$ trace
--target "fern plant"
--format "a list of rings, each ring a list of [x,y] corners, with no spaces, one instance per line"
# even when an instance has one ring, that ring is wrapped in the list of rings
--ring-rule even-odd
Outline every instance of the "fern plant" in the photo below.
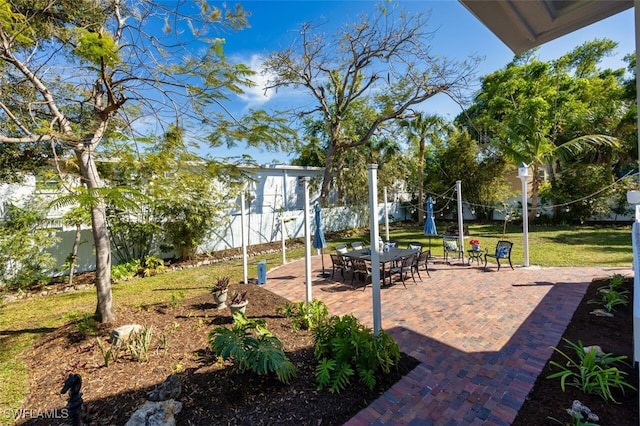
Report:
[[[282,383],[289,384],[297,375],[297,371],[294,365],[287,357],[283,350],[281,341],[266,328],[266,321],[259,319],[248,319],[242,312],[237,312],[233,314],[234,321],[231,329],[221,326],[214,328],[209,334],[209,344],[214,354],[226,361],[229,360],[233,362],[234,368],[239,373],[249,370],[259,375],[274,373]]]
[[[326,387],[333,393],[338,393],[346,388],[351,382],[351,378],[357,374],[358,378],[370,389],[374,388],[376,381],[376,373],[389,373],[392,366],[397,365],[400,358],[400,350],[398,345],[391,336],[381,331],[377,337],[373,335],[372,330],[360,324],[354,315],[346,315],[342,317],[333,316],[317,325],[313,330],[315,349],[315,355],[319,362],[316,368],[316,379],[320,390]]]

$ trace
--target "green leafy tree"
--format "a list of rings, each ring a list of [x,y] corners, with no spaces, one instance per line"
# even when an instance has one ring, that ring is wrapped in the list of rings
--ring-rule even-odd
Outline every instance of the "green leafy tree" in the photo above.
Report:
[[[418,222],[421,226],[424,222],[424,205],[425,201],[424,192],[424,185],[425,149],[427,140],[441,139],[447,132],[446,124],[444,119],[436,115],[428,115],[418,114],[414,117],[400,121],[400,126],[406,130],[410,144],[417,145],[417,151],[418,169],[417,173],[418,183]]]
[[[367,144],[382,131],[385,126],[401,120],[411,108],[440,93],[456,96],[458,91],[466,86],[475,68],[476,59],[461,63],[450,61],[430,52],[430,39],[434,33],[427,31],[427,21],[422,14],[408,14],[393,6],[382,5],[374,16],[361,16],[357,22],[340,29],[332,36],[318,34],[311,23],[304,23],[292,47],[272,54],[265,63],[265,69],[273,76],[268,87],[273,88],[291,87],[306,91],[313,100],[300,109],[292,112],[298,117],[313,116],[322,122],[327,136],[324,163],[325,170],[320,193],[321,204],[326,204],[334,175],[339,169],[338,158],[347,152]],[[374,113],[365,115],[357,128],[347,125],[355,110],[361,109],[364,104]]]
[[[41,283],[48,280],[48,275],[53,269],[55,262],[53,257],[48,250],[57,240],[53,233],[43,227],[46,223],[43,209],[36,200],[32,200],[23,207],[12,204],[7,204],[7,209],[3,221],[0,221],[0,281],[8,288],[14,290],[28,288],[32,285]]]
[[[236,30],[247,26],[245,11],[239,6],[233,8],[219,7],[207,1],[170,3],[153,1],[137,2],[131,1],[97,2],[90,0],[57,0],[53,2],[25,0],[0,0],[0,88],[0,144],[13,146],[49,146],[48,157],[54,159],[74,157],[83,184],[98,201],[91,204],[91,219],[96,258],[97,319],[104,322],[114,320],[110,274],[111,252],[105,200],[100,190],[105,186],[98,170],[97,159],[104,140],[133,140],[138,131],[148,132],[149,123],[166,127],[170,122],[191,129],[189,139],[208,141],[211,145],[245,143],[253,145],[284,147],[290,133],[280,120],[272,119],[262,111],[252,111],[239,118],[230,116],[223,103],[253,84],[251,70],[243,64],[230,64],[223,52],[225,40],[211,34],[224,30]]]
[[[461,189],[464,200],[473,205],[476,216],[483,219],[491,218],[493,211],[492,206],[503,203],[510,195],[503,178],[505,163],[504,159],[497,153],[482,147],[466,132],[453,132],[450,137],[441,143],[436,144],[429,155],[430,159],[427,163],[427,187],[436,193],[445,193],[454,186],[457,180],[461,180]],[[450,197],[443,207],[438,208],[446,211],[453,211],[456,201]]]
[[[489,142],[497,147],[512,164],[516,166],[523,162],[529,165],[532,177],[531,205],[532,215],[535,217],[543,169],[553,173],[557,163],[562,163],[607,149],[616,150],[619,146],[619,134],[615,133],[616,123],[610,123],[605,126],[595,126],[594,123],[604,123],[599,119],[589,119],[590,115],[601,116],[618,111],[609,118],[621,117],[626,106],[619,102],[620,97],[617,91],[611,91],[611,84],[618,85],[618,80],[610,73],[595,73],[597,63],[615,47],[615,43],[607,40],[598,40],[582,45],[555,61],[543,62],[535,59],[535,50],[514,58],[506,67],[483,78],[482,87],[469,110],[458,121],[469,123],[478,136],[489,136]],[[471,117],[470,124],[466,117]]]
[[[183,136],[185,130],[172,126],[162,137],[151,137],[145,142],[146,148],[139,153],[131,151],[118,151],[122,161],[101,165],[101,171],[113,183],[120,185],[128,184],[145,195],[143,202],[133,209],[125,211],[115,208],[109,211],[109,223],[116,257],[121,261],[139,259],[143,264],[146,257],[156,252],[175,250],[182,259],[192,258],[213,229],[227,221],[227,212],[238,196],[244,176],[236,166],[202,158],[189,150]]]
[[[68,256],[67,263],[68,263],[69,277],[68,284],[73,285],[73,279],[78,260],[78,249],[82,241],[81,237],[82,233],[82,227],[85,225],[89,225],[91,220],[88,210],[80,206],[78,206],[66,212],[63,216],[63,224],[74,227],[75,230],[74,235],[74,239],[71,252]]]

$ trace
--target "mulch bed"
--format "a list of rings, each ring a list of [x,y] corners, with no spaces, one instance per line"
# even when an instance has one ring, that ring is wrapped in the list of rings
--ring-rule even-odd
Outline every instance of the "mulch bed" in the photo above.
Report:
[[[99,326],[97,336],[84,337],[79,334],[77,324],[70,324],[47,335],[27,356],[30,383],[29,398],[22,406],[36,411],[61,410],[67,401],[59,394],[68,373],[79,373],[83,378],[84,419],[87,424],[104,425],[122,425],[146,399],[147,394],[174,372],[179,371],[183,384],[180,400],[184,407],[177,417],[178,424],[189,425],[218,424],[259,425],[342,424],[368,405],[418,364],[415,359],[403,354],[397,369],[393,369],[391,375],[379,377],[377,385],[372,391],[354,380],[354,385],[338,394],[317,390],[312,334],[307,331],[293,331],[290,320],[277,312],[287,301],[259,286],[250,284],[245,286],[250,301],[246,313],[248,317],[266,319],[268,329],[283,342],[286,353],[298,370],[298,378],[289,385],[282,385],[272,377],[260,377],[250,373],[240,374],[233,372],[230,364],[216,361],[207,345],[208,332],[217,325],[231,325],[230,309],[217,310],[211,295],[181,300],[173,306],[165,304],[137,308],[116,306],[116,322],[108,327]],[[137,362],[124,355],[106,368],[96,338],[106,342],[111,330],[117,326],[131,323],[154,327],[154,337],[148,362]],[[50,419],[29,419],[25,424],[57,424]]]
[[[122,425],[145,400],[148,393],[173,373],[178,372],[183,382],[181,400],[183,408],[176,418],[179,425],[221,424],[254,425],[340,425],[368,405],[417,365],[417,360],[404,354],[397,369],[387,376],[379,377],[378,385],[372,392],[357,382],[339,395],[317,390],[312,335],[307,331],[293,331],[291,321],[278,312],[286,300],[259,286],[247,285],[249,304],[246,312],[249,317],[266,319],[267,326],[283,343],[287,354],[298,370],[298,377],[291,385],[283,385],[271,378],[233,372],[230,365],[215,360],[207,344],[208,333],[215,326],[232,324],[229,309],[217,310],[210,294],[173,303],[134,307],[116,306],[117,323],[97,327],[95,336],[80,335],[78,324],[71,323],[46,335],[26,357],[29,377],[29,398],[21,405],[35,411],[60,410],[66,406],[66,400],[59,392],[68,373],[78,373],[83,377],[84,422],[94,425]],[[638,425],[638,391],[614,392],[619,403],[606,403],[599,396],[582,394],[577,388],[570,386],[563,393],[558,381],[544,378],[556,370],[546,365],[513,425],[518,426],[572,424],[566,410],[577,398],[600,417],[599,425]],[[574,342],[581,341],[585,345],[600,345],[605,352],[627,356],[629,364],[620,368],[627,373],[628,383],[638,386],[638,369],[632,367],[632,304],[616,309],[614,318],[597,317],[590,313],[598,306],[587,303],[597,297],[597,290],[605,282],[593,281],[564,334],[564,338]],[[124,355],[106,368],[96,339],[106,340],[114,326],[135,323],[154,327],[154,338],[148,362],[137,362]],[[65,424],[65,420],[39,419],[23,419],[18,423],[40,425]],[[626,290],[632,291],[632,280],[626,280]],[[552,359],[564,363],[558,353]],[[560,342],[560,349],[568,349]]]
[[[574,400],[579,400],[600,418],[598,424],[619,426],[640,424],[638,414],[638,391],[628,390],[624,394],[618,391],[613,393],[618,403],[606,402],[596,394],[585,394],[576,387],[568,385],[563,393],[558,379],[546,379],[547,376],[560,370],[547,364],[537,379],[532,391],[513,424],[515,426],[545,425],[574,424],[566,411],[572,404]],[[611,353],[616,356],[623,355],[627,357],[627,364],[618,366],[626,375],[627,382],[638,388],[638,367],[632,367],[633,363],[633,280],[627,279],[623,287],[629,291],[627,305],[616,308],[613,318],[599,317],[590,313],[601,305],[587,303],[591,300],[600,299],[597,289],[606,284],[606,280],[593,280],[581,303],[576,310],[569,325],[564,333],[563,338],[575,343],[581,341],[584,346],[599,345],[605,353]],[[575,360],[575,352],[567,347],[563,340],[557,347]],[[555,352],[550,359],[564,365],[567,360]]]

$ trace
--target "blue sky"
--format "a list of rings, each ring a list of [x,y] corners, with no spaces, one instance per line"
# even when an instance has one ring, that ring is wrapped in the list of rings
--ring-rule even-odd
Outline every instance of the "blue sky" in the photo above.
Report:
[[[346,23],[355,22],[361,13],[374,13],[376,2],[363,0],[339,1],[282,1],[265,0],[261,1],[239,1],[251,14],[249,21],[251,27],[238,32],[225,34],[227,55],[232,59],[259,68],[260,60],[272,52],[284,49],[288,44],[292,35],[303,22],[325,20],[324,32],[332,35],[334,29]],[[463,60],[473,55],[485,57],[478,70],[478,77],[502,68],[513,59],[513,52],[485,27],[461,4],[456,0],[420,1],[399,1],[407,11],[427,13],[431,11],[428,30],[436,31],[432,44],[432,52],[452,59]],[[621,58],[635,50],[634,21],[633,7],[626,11],[541,46],[537,55],[543,60],[553,60],[583,43],[598,38],[609,38],[619,43],[615,58],[607,58],[602,67],[620,68],[626,66]],[[259,86],[233,104],[237,113],[250,106],[268,109],[276,109],[287,102],[289,92],[270,93],[266,98]],[[452,120],[461,111],[460,107],[444,95],[437,95],[423,105],[423,110],[428,113],[436,113]],[[237,153],[251,154],[258,163],[287,163],[292,159],[285,153],[275,153],[252,149],[238,148]],[[237,154],[224,149],[209,151],[212,156],[226,157]],[[478,89],[479,79],[470,90]]]

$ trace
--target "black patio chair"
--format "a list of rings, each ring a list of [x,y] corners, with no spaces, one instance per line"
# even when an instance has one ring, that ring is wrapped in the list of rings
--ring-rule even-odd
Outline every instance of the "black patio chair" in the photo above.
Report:
[[[501,266],[500,259],[507,259],[512,270],[514,269],[511,260],[511,254],[513,243],[509,241],[503,240],[499,240],[496,246],[495,252],[492,254],[487,252],[484,256],[485,261],[484,266],[485,270],[487,267],[487,257],[496,259],[498,267],[497,271],[499,271]]]

